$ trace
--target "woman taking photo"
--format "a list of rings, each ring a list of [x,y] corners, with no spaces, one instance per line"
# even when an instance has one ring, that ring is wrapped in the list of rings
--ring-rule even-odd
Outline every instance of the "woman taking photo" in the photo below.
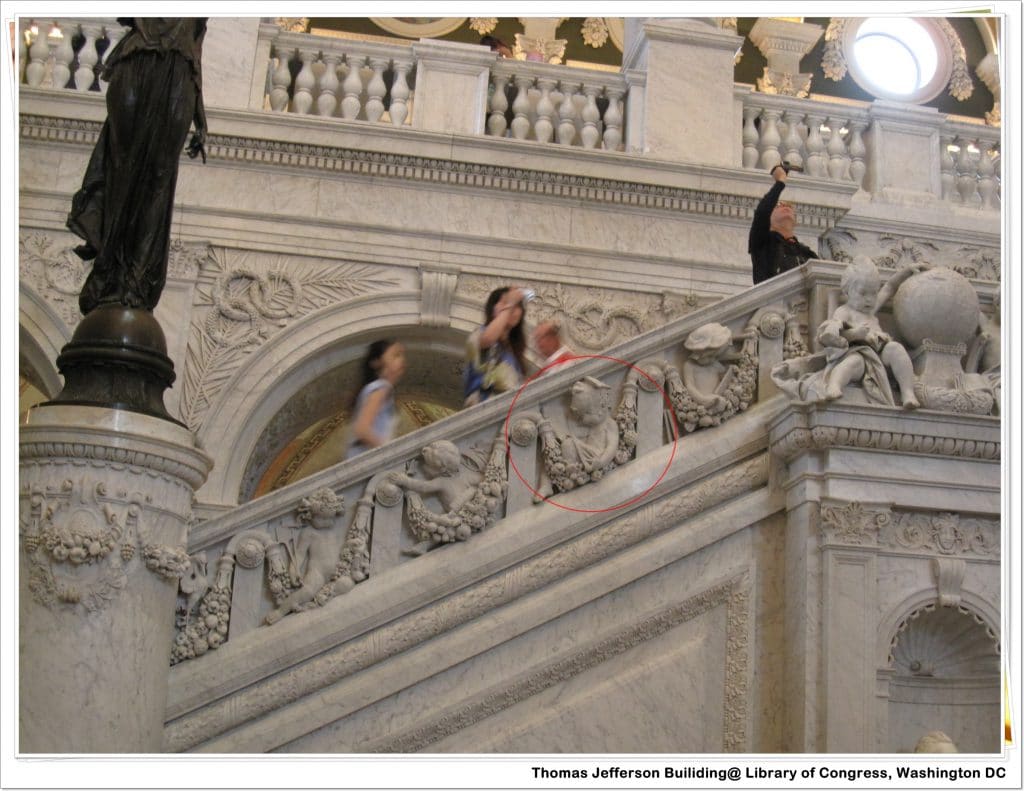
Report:
[[[484,312],[486,323],[469,335],[466,348],[467,361],[464,380],[464,407],[481,403],[490,397],[519,387],[524,379],[526,340],[523,326],[527,294],[520,288],[503,287],[495,290],[488,297]]]

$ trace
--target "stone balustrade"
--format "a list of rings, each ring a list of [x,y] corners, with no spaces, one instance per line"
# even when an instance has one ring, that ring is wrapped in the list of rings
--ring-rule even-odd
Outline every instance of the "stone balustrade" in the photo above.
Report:
[[[789,98],[757,93],[749,93],[743,98],[742,161],[744,169],[768,169],[782,161],[800,167],[811,177],[862,184],[866,170],[867,151],[864,136],[870,120],[866,109],[837,104]]]
[[[1001,203],[1001,186],[1000,171],[1001,153],[1000,132],[998,128],[984,127],[971,124],[946,122],[940,130],[940,175],[943,201],[979,209],[999,211]]]
[[[397,127],[409,123],[415,79],[415,64],[412,50],[406,46],[354,41],[339,38],[280,32],[272,26],[261,27],[260,38],[270,37],[270,61],[268,65],[266,104],[272,111],[341,119],[388,123]]]
[[[782,161],[801,167],[811,177],[855,184],[869,191],[882,188],[888,179],[867,177],[873,165],[882,169],[889,167],[888,159],[901,156],[900,150],[887,150],[886,129],[873,126],[876,116],[872,106],[858,107],[830,102],[795,99],[752,92],[743,90],[742,164],[744,168],[765,170]],[[933,127],[937,127],[940,143],[937,161],[926,144],[917,149],[927,168],[935,168],[942,201],[987,210],[998,210],[1000,203],[999,163],[1001,150],[999,129],[965,122],[954,122],[937,117],[926,121],[908,116],[905,123],[910,127],[918,126],[917,136],[927,137]],[[884,121],[892,123],[898,111],[886,107]]]
[[[628,88],[624,76],[615,73],[567,68],[523,61],[506,60],[498,62],[491,71],[488,104],[487,135],[593,149],[598,148],[614,151],[623,149],[623,133]]]
[[[20,25],[19,46],[20,77],[23,84],[36,88],[47,88],[72,90],[81,92],[105,90],[106,83],[99,78],[105,55],[110,52],[123,35],[125,28],[112,19],[61,18],[36,20],[23,18]]]

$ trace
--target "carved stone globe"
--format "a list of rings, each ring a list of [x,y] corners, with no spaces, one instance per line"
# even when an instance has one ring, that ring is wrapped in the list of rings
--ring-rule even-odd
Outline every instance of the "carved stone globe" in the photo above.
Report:
[[[944,267],[936,267],[910,277],[898,289],[893,299],[893,315],[900,334],[910,347],[919,348],[925,339],[944,346],[953,346],[971,341],[978,325],[980,309],[977,293],[969,280],[954,270]]]

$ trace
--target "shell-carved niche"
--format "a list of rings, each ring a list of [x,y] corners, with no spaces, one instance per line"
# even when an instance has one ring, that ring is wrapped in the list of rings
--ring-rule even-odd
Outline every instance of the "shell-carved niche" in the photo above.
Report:
[[[899,676],[925,678],[957,678],[987,676],[999,676],[999,642],[996,636],[979,617],[964,607],[937,607],[931,604],[914,612],[902,622],[890,646],[890,664]]]

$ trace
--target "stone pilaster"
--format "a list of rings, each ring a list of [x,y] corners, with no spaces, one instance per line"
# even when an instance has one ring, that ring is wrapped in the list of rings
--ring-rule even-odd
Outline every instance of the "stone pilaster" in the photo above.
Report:
[[[169,421],[135,412],[77,405],[52,405],[33,408],[20,434],[19,547],[20,579],[20,751],[30,753],[159,752],[161,744],[178,578],[188,569],[187,534],[193,496],[209,472],[210,462],[187,429]]]
[[[630,148],[662,159],[726,167],[736,165],[741,161],[740,143],[732,110],[734,105],[733,60],[742,42],[741,38],[704,20],[694,19],[627,19],[623,72],[646,71],[641,119],[631,118],[627,138]],[[630,111],[634,115],[638,110],[631,102]],[[644,138],[636,139],[640,129]]]
[[[449,133],[469,135],[483,135],[486,116],[486,105],[490,68],[496,61],[496,54],[478,45],[430,40],[422,40],[412,47],[417,62],[416,97],[413,108],[412,127],[420,129]]]

